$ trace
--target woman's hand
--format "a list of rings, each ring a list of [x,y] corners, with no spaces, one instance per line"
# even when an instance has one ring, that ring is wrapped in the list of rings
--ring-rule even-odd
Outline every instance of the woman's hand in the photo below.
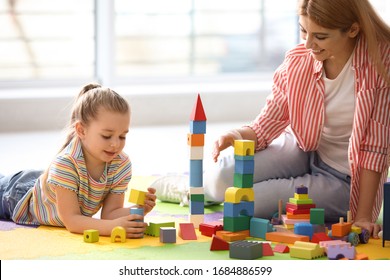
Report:
[[[360,227],[360,228],[368,230],[370,233],[370,237],[371,235],[374,239],[378,239],[379,238],[378,233],[382,230],[382,226],[379,224],[374,223],[367,219],[359,219],[354,222],[354,226]]]

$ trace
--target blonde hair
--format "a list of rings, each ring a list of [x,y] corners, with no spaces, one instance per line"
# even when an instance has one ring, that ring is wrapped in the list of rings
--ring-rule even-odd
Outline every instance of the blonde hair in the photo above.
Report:
[[[359,23],[360,31],[367,43],[368,53],[373,64],[382,78],[389,84],[390,82],[390,75],[381,58],[380,48],[379,43],[389,44],[390,40],[390,28],[381,18],[376,12],[368,0],[300,0],[299,5],[299,15],[308,16],[317,24],[328,29],[338,29],[346,33],[351,27],[353,23]]]
[[[98,84],[91,83],[84,86],[76,97],[72,107],[70,121],[67,127],[67,134],[64,142],[58,152],[59,153],[64,150],[77,135],[75,127],[77,122],[81,122],[82,124],[87,126],[91,121],[96,119],[99,111],[102,108],[112,112],[124,113],[130,113],[130,107],[128,103],[124,98],[114,91],[108,88],[105,88]],[[48,174],[49,168],[43,173],[43,182],[46,182]]]

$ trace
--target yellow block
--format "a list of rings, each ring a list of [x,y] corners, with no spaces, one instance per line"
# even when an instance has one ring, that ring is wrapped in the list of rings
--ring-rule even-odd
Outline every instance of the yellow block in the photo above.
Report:
[[[121,243],[124,243],[126,240],[126,232],[124,228],[120,226],[116,226],[118,227],[114,227],[111,232],[111,242],[114,243],[116,242],[118,238]]]
[[[254,193],[253,188],[243,188],[229,187],[225,192],[225,202],[235,203],[239,203],[242,201],[254,201]]]
[[[147,192],[135,189],[131,189],[130,191],[129,202],[140,205],[144,205],[145,197]]]
[[[309,199],[308,194],[302,194],[294,193],[294,198],[300,200],[305,200]]]
[[[235,140],[234,143],[234,153],[235,155],[244,156],[253,156],[255,148],[254,141],[250,140]]]

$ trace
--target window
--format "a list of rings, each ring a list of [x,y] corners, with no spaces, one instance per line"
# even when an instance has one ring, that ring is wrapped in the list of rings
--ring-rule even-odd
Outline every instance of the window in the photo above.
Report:
[[[0,2],[0,86],[9,83],[17,86],[24,82],[39,81],[42,85],[49,82],[78,85],[80,80],[100,80],[118,84],[145,78],[153,78],[162,80],[167,78],[212,77],[228,74],[250,74],[262,72],[272,72],[282,61],[286,51],[299,42],[296,9],[296,1],[286,0],[144,0],[82,0],[8,0]],[[390,1],[370,0],[389,23],[390,11]]]

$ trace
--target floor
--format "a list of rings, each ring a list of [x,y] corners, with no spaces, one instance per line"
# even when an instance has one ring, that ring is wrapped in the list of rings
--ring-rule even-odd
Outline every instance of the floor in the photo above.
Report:
[[[129,154],[133,164],[133,175],[158,175],[170,173],[179,173],[188,172],[188,149],[186,137],[189,132],[189,125],[183,125],[181,126],[151,126],[131,127],[127,139],[128,139],[124,151]],[[9,133],[0,133],[0,173],[6,175],[20,170],[29,169],[45,169],[57,152],[65,137],[64,131],[41,131],[43,132]],[[242,123],[208,123],[205,139],[204,156],[205,159],[211,159],[211,149],[213,142],[217,139],[219,135],[228,130],[242,125]]]

